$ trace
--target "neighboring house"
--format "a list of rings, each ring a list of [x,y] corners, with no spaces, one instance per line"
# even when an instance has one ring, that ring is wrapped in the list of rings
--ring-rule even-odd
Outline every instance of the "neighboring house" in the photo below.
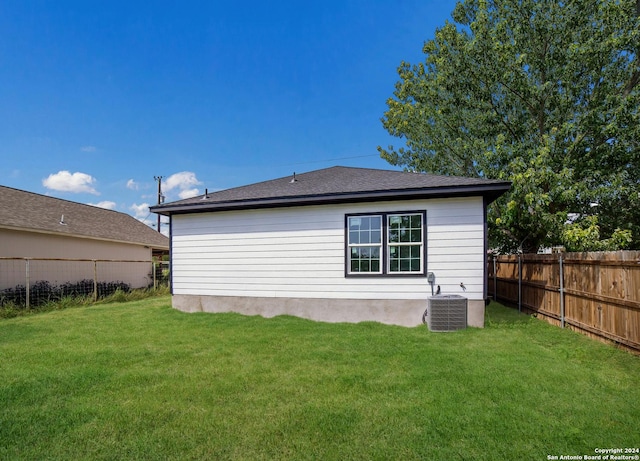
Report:
[[[31,269],[30,282],[47,281],[55,285],[93,278],[94,268],[90,262],[75,261],[71,262],[63,260],[100,260],[117,261],[106,267],[104,263],[98,276],[100,281],[122,281],[134,288],[148,286],[152,281],[150,277],[152,253],[168,253],[169,239],[127,214],[11,188],[0,185],[0,258],[0,289],[11,288],[17,285],[25,285],[25,271],[23,262],[6,258],[34,258]],[[133,263],[129,261],[146,261],[146,263]]]
[[[268,316],[284,314],[331,322],[379,321],[384,323],[411,326],[420,324],[432,290],[440,285],[441,293],[468,297],[468,325],[483,326],[486,291],[486,206],[509,189],[510,182],[358,168],[334,167],[217,192],[189,199],[152,207],[150,211],[171,217],[171,264],[173,307],[184,311],[235,312]],[[429,283],[430,272],[434,277],[433,285]]]

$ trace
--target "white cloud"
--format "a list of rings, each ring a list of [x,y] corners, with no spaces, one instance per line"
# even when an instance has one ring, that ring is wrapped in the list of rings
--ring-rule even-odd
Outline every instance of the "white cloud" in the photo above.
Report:
[[[129,179],[127,182],[126,187],[131,190],[138,190],[139,188],[139,184],[134,181],[133,179]]]
[[[134,203],[130,208],[134,213],[135,217],[142,220],[148,216],[150,212],[149,211],[149,206],[151,206],[147,203],[137,204]]]
[[[185,189],[180,191],[178,195],[179,195],[180,199],[185,199],[193,197],[198,195],[199,193],[199,189],[195,188],[191,189]]]
[[[83,152],[92,153],[92,152],[96,152],[97,148],[94,146],[90,146],[84,146],[79,149]]]
[[[111,201],[101,201],[97,203],[89,203],[89,205],[90,205],[110,210],[115,210],[115,209],[117,205],[115,202]]]
[[[197,179],[195,173],[185,171],[183,172],[176,173],[170,176],[164,181],[163,188],[163,192],[170,192],[174,190],[178,190],[178,196],[181,198],[189,198],[199,194],[199,190],[193,186],[201,185],[203,183]]]
[[[100,195],[93,186],[96,182],[95,178],[87,174],[79,172],[71,173],[65,170],[62,170],[55,174],[52,174],[41,182],[48,189],[59,191],[79,193],[90,193],[96,195]]]

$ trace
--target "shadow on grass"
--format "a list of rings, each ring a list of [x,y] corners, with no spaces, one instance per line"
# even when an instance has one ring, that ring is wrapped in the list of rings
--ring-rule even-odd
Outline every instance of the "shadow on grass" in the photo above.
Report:
[[[513,308],[507,307],[495,301],[491,301],[485,311],[485,327],[507,326],[509,325],[518,326],[516,325],[522,326],[530,323],[535,319],[531,316],[526,314],[520,313],[517,309]]]

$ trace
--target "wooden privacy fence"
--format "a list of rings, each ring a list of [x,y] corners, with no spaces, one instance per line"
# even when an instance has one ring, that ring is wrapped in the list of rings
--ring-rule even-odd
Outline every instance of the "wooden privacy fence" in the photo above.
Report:
[[[640,352],[640,251],[509,255],[490,256],[488,263],[488,294],[495,299],[517,306],[520,311],[533,313],[553,324],[568,328],[598,339],[616,343],[636,353]]]

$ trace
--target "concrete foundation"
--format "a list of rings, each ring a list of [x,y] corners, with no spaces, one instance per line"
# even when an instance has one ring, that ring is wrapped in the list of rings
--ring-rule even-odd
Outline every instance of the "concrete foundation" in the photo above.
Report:
[[[204,312],[213,313],[232,312],[248,315],[258,315],[268,318],[280,315],[289,315],[319,321],[335,323],[339,322],[356,323],[364,321],[372,321],[399,326],[414,327],[422,324],[422,317],[427,307],[428,300],[391,300],[292,298],[239,297],[195,295],[173,295],[172,302],[174,308],[186,312]],[[467,325],[474,327],[484,327],[484,301],[468,300]]]

